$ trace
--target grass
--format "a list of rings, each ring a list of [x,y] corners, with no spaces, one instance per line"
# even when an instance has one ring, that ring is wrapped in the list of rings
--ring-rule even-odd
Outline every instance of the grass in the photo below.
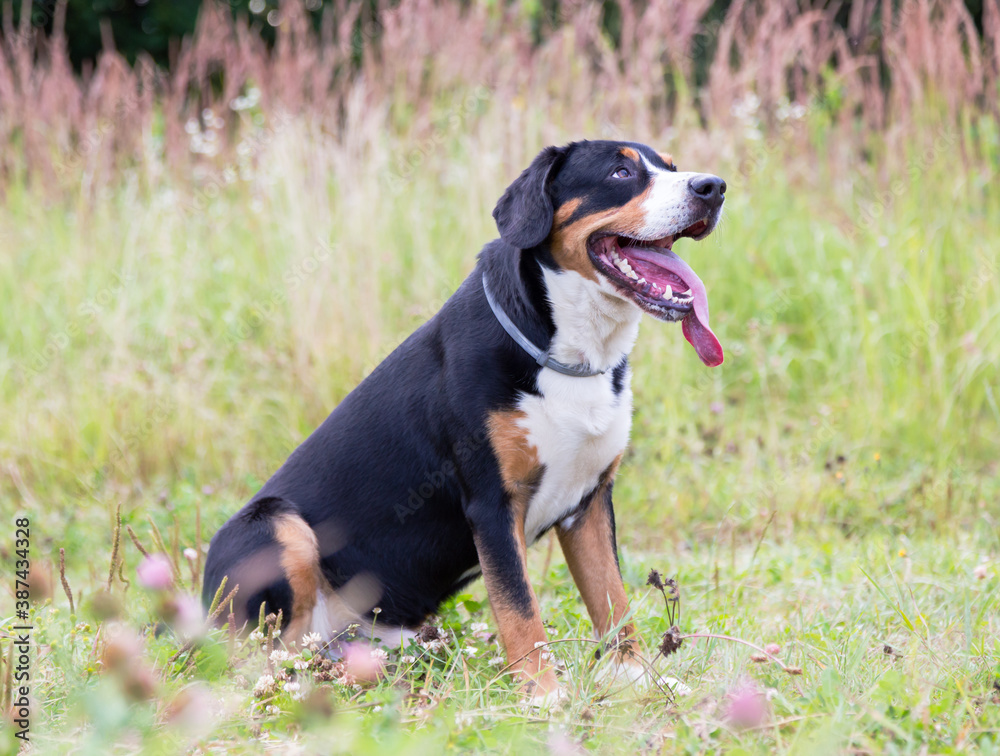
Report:
[[[751,661],[753,649],[731,641],[691,638],[656,667],[693,688],[687,697],[597,685],[593,644],[580,640],[553,645],[572,696],[566,709],[543,715],[525,711],[507,679],[497,674],[495,641],[474,636],[473,623],[492,623],[481,583],[443,608],[437,623],[449,633],[445,649],[406,663],[391,654],[383,681],[360,687],[302,681],[302,702],[285,692],[263,700],[252,691],[267,663],[259,643],[212,630],[190,651],[159,624],[194,587],[182,551],[203,544],[359,380],[446,299],[474,264],[474,253],[495,234],[489,211],[534,145],[576,136],[533,121],[513,125],[487,100],[474,117],[418,146],[430,155],[418,171],[395,172],[391,159],[414,145],[370,125],[337,142],[303,119],[286,119],[247,164],[210,163],[200,180],[130,171],[73,199],[56,199],[34,182],[9,185],[0,214],[0,514],[31,517],[37,654],[32,732],[40,752],[344,752],[665,752],[895,753],[1000,752],[1000,645],[997,444],[1000,343],[1000,209],[989,123],[976,126],[984,152],[972,158],[950,130],[925,124],[908,153],[876,152],[870,161],[843,166],[825,156],[822,114],[808,112],[795,133],[814,146],[691,134],[668,142],[682,167],[723,174],[730,186],[724,223],[708,241],[679,248],[708,285],[715,329],[728,355],[720,370],[705,369],[674,327],[646,321],[634,357],[636,408],[632,444],[615,488],[624,571],[640,632],[652,650],[668,626],[659,596],[643,585],[650,567],[678,577],[682,592],[681,630],[781,645],[780,659],[802,675]],[[531,553],[531,566],[552,640],[590,638],[590,626],[561,557],[544,543]],[[170,592],[144,591],[134,579],[140,555],[125,532],[112,558],[117,511],[151,552],[155,527],[183,577]],[[726,718],[735,696],[748,687],[767,699],[768,716],[748,730]],[[71,616],[56,565],[61,547],[77,611]],[[122,567],[107,593],[109,567]],[[116,648],[133,662],[115,667]]]

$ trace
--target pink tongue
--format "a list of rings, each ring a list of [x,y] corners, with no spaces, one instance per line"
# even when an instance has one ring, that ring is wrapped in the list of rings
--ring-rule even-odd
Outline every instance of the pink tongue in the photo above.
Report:
[[[723,350],[719,341],[710,328],[699,320],[693,311],[683,320],[682,327],[684,335],[696,350],[701,360],[709,367],[715,367],[723,363],[724,359]]]
[[[621,250],[629,260],[637,260],[649,263],[653,266],[668,271],[682,280],[691,290],[693,310],[683,321],[683,333],[700,358],[707,366],[714,367],[722,364],[724,357],[722,346],[709,326],[709,310],[707,294],[704,284],[688,264],[669,249],[664,249],[659,252],[652,252],[645,249],[628,247]],[[648,280],[662,284],[671,284],[671,280],[664,278],[658,279],[647,266],[641,266],[643,276]]]

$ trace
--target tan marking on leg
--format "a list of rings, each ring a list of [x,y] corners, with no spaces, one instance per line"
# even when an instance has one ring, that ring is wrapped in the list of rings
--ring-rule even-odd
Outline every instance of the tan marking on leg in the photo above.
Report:
[[[634,149],[630,147],[624,147],[619,150],[619,153],[629,158],[639,164],[640,158],[639,153]]]
[[[310,626],[311,613],[316,604],[317,592],[326,582],[320,571],[318,542],[315,533],[300,516],[288,513],[277,516],[274,521],[275,536],[281,547],[280,563],[285,576],[291,586],[293,597],[291,616],[287,621],[283,635],[287,644],[299,643]]]
[[[525,683],[529,693],[549,693],[559,688],[552,667],[543,661],[541,649],[536,649],[535,644],[547,640],[537,601],[527,577],[527,550],[524,527],[528,503],[538,484],[542,471],[536,447],[528,441],[528,432],[520,423],[527,417],[522,410],[492,412],[487,421],[490,443],[499,465],[502,483],[510,498],[513,531],[519,570],[530,597],[528,612],[514,604],[513,597],[507,594],[505,579],[509,577],[512,564],[491,564],[490,550],[475,537],[484,579],[502,644],[512,669]]]
[[[522,525],[530,496],[537,487],[541,473],[541,468],[536,447],[528,441],[528,432],[520,423],[526,419],[526,414],[520,410],[491,412],[487,424],[490,442],[499,465],[504,488],[512,498],[517,515],[521,519]]]
[[[629,604],[616,557],[610,514],[604,503],[604,498],[621,459],[621,454],[605,472],[595,495],[583,517],[568,529],[557,525],[557,533],[569,567],[593,622],[598,637],[603,637],[620,623],[629,610]],[[645,675],[644,668],[636,655],[637,641],[633,622],[628,622],[619,631],[616,638],[610,640],[617,670],[627,669],[626,678],[637,680]]]
[[[553,692],[559,688],[552,665],[543,659],[544,648],[537,648],[536,644],[545,642],[547,638],[541,618],[537,599],[527,579],[527,563],[523,513],[515,512],[514,525],[514,534],[517,545],[519,566],[530,596],[530,605],[527,615],[515,605],[505,590],[498,566],[490,564],[488,558],[482,558],[490,552],[483,549],[477,536],[476,542],[481,558],[482,573],[502,644],[511,670],[524,682],[526,695],[537,696]]]
[[[585,513],[569,529],[557,524],[557,533],[573,578],[578,587],[598,634],[603,635],[616,625],[628,611],[628,602],[615,554],[610,515],[603,501],[623,455],[619,455],[602,476],[600,484]],[[630,622],[622,633],[627,639],[635,633]]]

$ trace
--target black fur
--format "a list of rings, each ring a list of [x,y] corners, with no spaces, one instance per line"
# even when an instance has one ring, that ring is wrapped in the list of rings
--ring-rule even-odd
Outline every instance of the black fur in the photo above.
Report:
[[[511,246],[522,249],[531,249],[542,243],[550,232],[553,219],[553,203],[549,191],[549,181],[554,169],[559,167],[568,148],[549,147],[542,151],[510,186],[499,201],[493,213],[501,238]]]

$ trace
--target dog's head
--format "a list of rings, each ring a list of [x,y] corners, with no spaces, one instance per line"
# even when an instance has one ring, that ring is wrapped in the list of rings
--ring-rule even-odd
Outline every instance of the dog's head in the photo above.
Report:
[[[709,327],[708,301],[704,285],[691,268],[671,250],[675,240],[685,237],[704,239],[717,225],[725,198],[726,182],[714,175],[678,171],[670,155],[659,153],[642,144],[610,141],[587,141],[544,149],[506,191],[493,212],[502,239],[518,249],[540,249],[540,261],[560,271],[574,272],[608,295],[623,299],[660,320],[683,321],[684,334],[705,364],[715,366],[723,362],[723,349]]]

